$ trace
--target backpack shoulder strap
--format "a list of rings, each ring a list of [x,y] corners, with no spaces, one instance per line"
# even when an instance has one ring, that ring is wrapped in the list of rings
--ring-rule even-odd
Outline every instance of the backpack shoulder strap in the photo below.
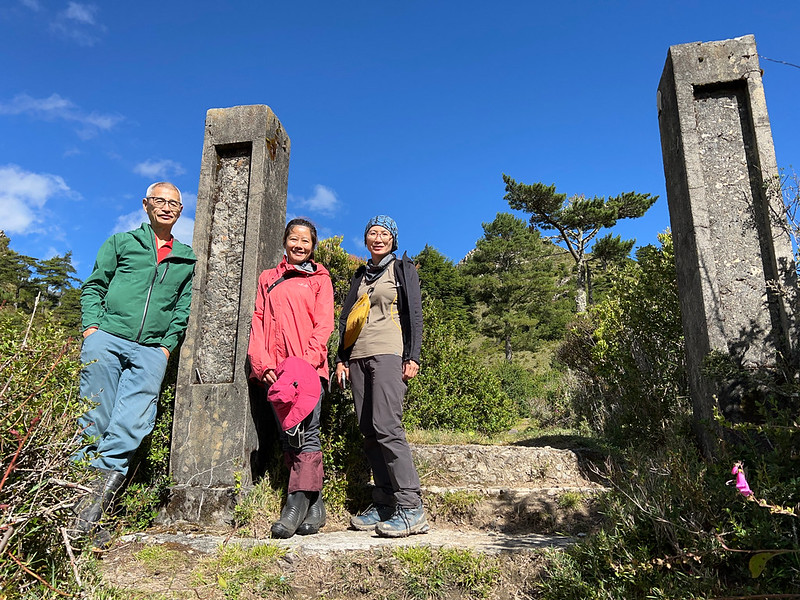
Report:
[[[303,274],[293,270],[289,270],[285,274],[275,281],[269,286],[267,290],[268,295],[272,290],[274,288],[279,284],[289,278],[290,278],[302,275]]]

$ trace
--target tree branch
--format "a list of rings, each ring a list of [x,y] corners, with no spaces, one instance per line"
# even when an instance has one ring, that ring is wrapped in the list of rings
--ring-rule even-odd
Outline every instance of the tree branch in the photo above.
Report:
[[[10,552],[6,550],[6,555],[10,557],[17,565],[27,573],[35,578],[43,584],[49,589],[62,596],[71,598],[78,597],[74,594],[65,592],[54,587],[36,573],[23,564],[19,559]]]
[[[75,558],[67,532],[65,527],[60,527],[59,529],[62,535],[66,550],[69,557],[75,579],[79,587],[83,587],[79,572],[77,567]]]
[[[26,332],[21,345],[21,349],[26,348],[28,336],[30,332],[34,318],[41,296],[41,292],[38,292],[35,301],[33,309],[31,314]]]

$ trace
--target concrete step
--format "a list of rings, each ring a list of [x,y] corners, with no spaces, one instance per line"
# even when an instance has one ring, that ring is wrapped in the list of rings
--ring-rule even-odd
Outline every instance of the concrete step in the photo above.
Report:
[[[549,535],[557,533],[571,535],[587,533],[593,530],[599,522],[597,495],[608,489],[594,485],[527,488],[491,488],[423,486],[423,498],[431,522],[449,527],[468,527],[476,530],[518,534],[532,533]]]
[[[423,485],[446,487],[471,487],[491,489],[502,488],[517,488],[593,487],[598,484],[591,482],[589,468],[578,451],[548,447],[463,445],[426,445],[414,444],[411,449]]]

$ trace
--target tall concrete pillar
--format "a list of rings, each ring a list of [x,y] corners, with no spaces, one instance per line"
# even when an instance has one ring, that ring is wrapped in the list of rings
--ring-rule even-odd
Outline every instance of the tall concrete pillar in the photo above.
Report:
[[[170,470],[175,482],[163,519],[210,523],[226,523],[232,515],[236,489],[250,485],[259,465],[259,443],[256,427],[265,403],[249,386],[246,353],[259,273],[278,264],[282,251],[281,239],[285,223],[290,141],[280,122],[268,106],[254,105],[207,111],[193,245],[197,257],[190,319],[181,352],[176,391]]]
[[[658,89],[658,110],[669,211],[674,241],[690,389],[698,431],[705,449],[711,453],[717,441],[711,425],[715,393],[724,414],[735,420],[741,417],[738,398],[726,386],[715,387],[702,373],[704,359],[712,349],[730,354],[744,367],[778,367],[783,360],[794,360],[796,333],[795,321],[796,281],[791,243],[783,215],[776,160],[754,36],[747,36],[729,40],[671,46]]]

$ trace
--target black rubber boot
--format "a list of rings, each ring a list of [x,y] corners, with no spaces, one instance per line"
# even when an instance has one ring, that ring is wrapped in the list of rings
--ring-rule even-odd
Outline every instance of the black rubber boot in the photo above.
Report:
[[[296,533],[300,535],[309,535],[318,533],[321,528],[326,524],[326,510],[321,492],[308,492],[312,499],[305,519],[298,528]]]
[[[281,513],[280,519],[271,526],[272,537],[284,539],[292,537],[305,518],[309,508],[309,499],[307,493],[303,491],[299,491],[289,494],[285,505]]]
[[[81,534],[87,534],[95,531],[102,517],[112,506],[117,493],[125,481],[125,475],[116,471],[103,469],[96,469],[98,476],[91,481],[89,486],[93,491],[81,499],[73,509],[76,515],[73,528]]]
[[[101,526],[98,526],[94,531],[91,538],[91,550],[95,552],[101,552],[107,550],[111,547],[113,539],[112,534]]]

